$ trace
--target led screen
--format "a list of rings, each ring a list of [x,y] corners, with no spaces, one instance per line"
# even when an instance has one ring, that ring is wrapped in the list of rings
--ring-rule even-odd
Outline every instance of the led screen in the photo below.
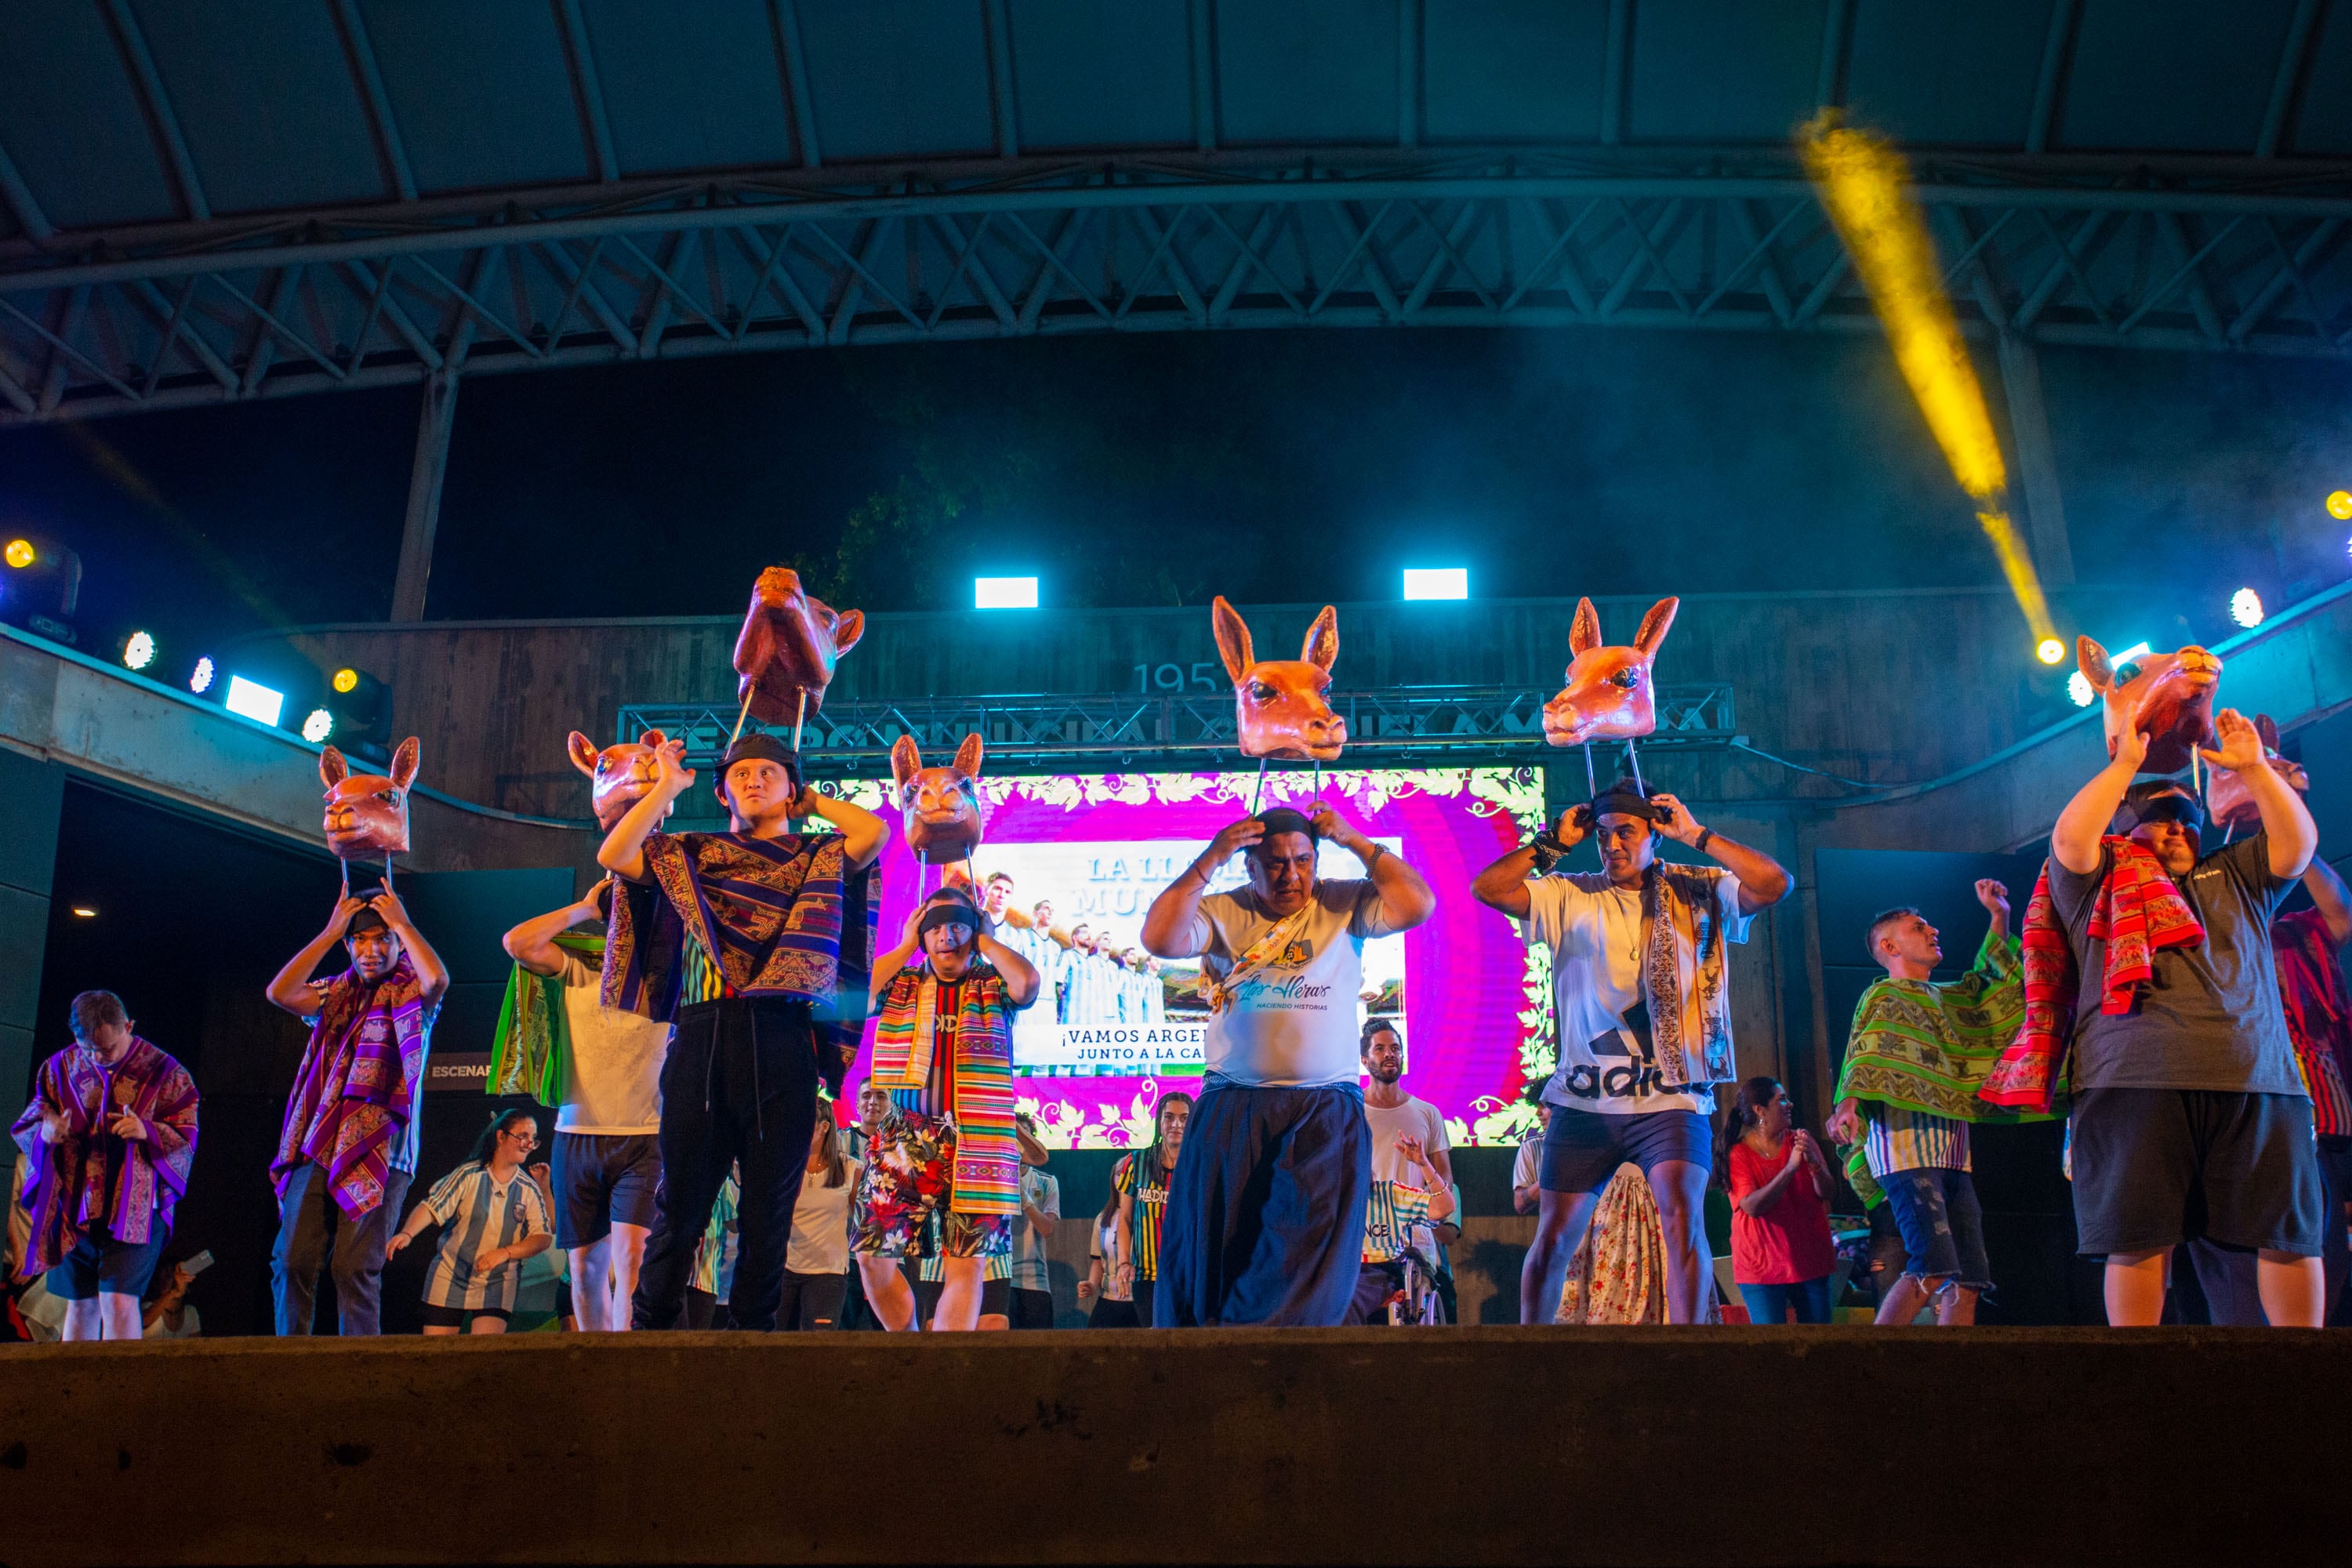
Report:
[[[1184,773],[982,778],[985,836],[971,869],[982,885],[1001,873],[1013,879],[1000,935],[1044,960],[1050,992],[1019,1018],[1014,1039],[1017,1097],[1058,1147],[1125,1146],[1148,1140],[1150,1107],[1167,1088],[1198,1088],[1207,1018],[1193,963],[1145,962],[1137,939],[1147,907],[1221,827],[1259,805],[1311,804],[1315,775],[1304,771],[1258,773]],[[1510,922],[1470,899],[1470,879],[1540,822],[1540,777],[1529,769],[1326,772],[1322,795],[1371,837],[1422,872],[1438,894],[1437,913],[1415,931],[1365,943],[1360,1012],[1398,1017],[1406,1045],[1406,1088],[1438,1106],[1456,1143],[1515,1140],[1532,1121],[1517,1099],[1528,1074],[1549,1069],[1549,1003],[1544,953],[1523,945]],[[883,858],[883,946],[898,942],[907,913],[943,872],[919,864],[896,836]],[[850,797],[897,820],[881,782],[838,785]],[[1326,844],[1319,867],[1325,877],[1361,876],[1355,856]],[[1214,889],[1241,885],[1239,858],[1218,871]],[[1042,929],[1032,913],[1040,900],[1051,904]]]

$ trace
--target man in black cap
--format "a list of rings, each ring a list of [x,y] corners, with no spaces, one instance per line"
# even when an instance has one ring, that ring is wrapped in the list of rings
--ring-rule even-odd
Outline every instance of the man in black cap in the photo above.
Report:
[[[731,821],[726,834],[662,833],[657,825],[697,776],[684,766],[682,741],[658,747],[656,782],[612,829],[598,861],[628,884],[613,902],[604,976],[604,1004],[673,1021],[675,1033],[663,1071],[659,1142],[664,1173],[660,1200],[632,1311],[636,1328],[674,1327],[681,1311],[695,1247],[731,1165],[740,1174],[740,1248],[729,1312],[737,1328],[772,1330],[781,1292],[792,1218],[814,1131],[820,1079],[837,1096],[862,1028],[878,895],[874,865],[889,834],[882,818],[803,787],[796,754],[773,737],[757,733],[737,740],[721,760],[716,791]],[[840,831],[796,835],[793,819],[814,816]]]
[[[1736,1080],[1724,942],[1745,941],[1750,919],[1787,895],[1791,879],[1770,857],[1702,827],[1676,797],[1622,779],[1485,870],[1472,884],[1478,900],[1524,923],[1551,949],[1559,1060],[1543,1098],[1550,1106],[1538,1171],[1538,1226],[1522,1269],[1522,1322],[1552,1322],[1567,1263],[1580,1243],[1601,1191],[1622,1163],[1639,1164],[1658,1203],[1664,1243],[1669,1322],[1698,1321],[1707,1295],[1710,1256],[1704,1227],[1704,1193],[1711,1169],[1715,1087]],[[1601,872],[1551,874],[1559,860],[1589,836],[1599,846]],[[1720,863],[1711,868],[1666,864],[1655,856],[1662,835]]]
[[[1198,958],[1211,1014],[1206,1034],[1206,1079],[1177,1162],[1164,1217],[1153,1321],[1166,1326],[1339,1324],[1358,1280],[1371,1166],[1357,1050],[1362,942],[1412,929],[1433,912],[1435,900],[1421,876],[1324,805],[1312,817],[1281,807],[1229,826],[1151,906],[1141,926],[1141,945],[1162,959]],[[1317,875],[1318,843],[1326,838],[1349,850],[1368,868],[1368,880],[1321,881]],[[1209,883],[1236,850],[1246,850],[1247,886],[1232,893],[1208,894]]]
[[[2105,1257],[2105,1296],[2111,1325],[2159,1322],[2173,1247],[2198,1238],[2255,1256],[2260,1306],[2272,1326],[2320,1326],[2323,1308],[2322,1228],[2328,1222],[2309,1100],[2283,1014],[2270,924],[2316,849],[2316,826],[2293,790],[2266,764],[2256,728],[2232,709],[2216,715],[2220,750],[2201,752],[2211,764],[2235,773],[2258,807],[2263,830],[2203,855],[2195,795],[2175,779],[2134,780],[2148,747],[2146,736],[2128,729],[2116,740],[2114,758],[2083,787],[2056,821],[2046,874],[2049,900],[2073,963],[2077,990],[2058,1001],[2071,1009],[2074,1198],[2081,1254]],[[2029,1028],[2035,993],[2033,962],[2040,899],[2027,920]]]

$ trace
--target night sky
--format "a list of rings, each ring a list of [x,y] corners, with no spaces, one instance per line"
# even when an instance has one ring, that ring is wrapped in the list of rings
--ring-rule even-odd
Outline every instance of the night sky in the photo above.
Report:
[[[1400,566],[1468,564],[1479,596],[1992,584],[1999,572],[1875,335],[1786,337],[1577,329],[1177,333],[834,350],[481,377],[462,386],[427,614],[436,619],[734,613],[761,565],[795,564],[837,604],[877,610],[964,607],[974,572],[1037,573],[1046,603],[1115,605],[1393,598]],[[388,610],[415,434],[417,391],[403,388],[0,431],[0,525],[58,537],[84,555],[83,647],[104,658],[134,625],[157,633],[168,674],[231,635],[271,625],[381,619]],[[2202,616],[2217,576],[2255,583],[2277,605],[2343,576],[2345,536],[2317,501],[2352,475],[2352,372],[2338,364],[2046,348],[2043,371],[2080,576],[2137,584]]]

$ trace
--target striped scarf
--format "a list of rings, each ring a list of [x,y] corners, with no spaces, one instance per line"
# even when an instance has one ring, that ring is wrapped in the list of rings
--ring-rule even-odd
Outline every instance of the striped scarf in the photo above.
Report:
[[[2046,860],[2029,904],[2023,931],[2025,1015],[2019,1033],[1979,1089],[1979,1098],[1994,1105],[2047,1113],[2054,1107],[2071,1047],[2080,984],[2073,951],[2051,895],[2049,865]],[[2105,943],[2100,1012],[2112,1016],[2130,1012],[2153,974],[2155,952],[2166,948],[2201,945],[2205,930],[2153,854],[2128,837],[2110,835],[2102,839],[2112,857],[2110,869],[2098,890],[2087,933]]]
[[[325,1167],[331,1192],[345,1215],[355,1220],[381,1205],[387,1180],[391,1150],[396,1136],[404,1132],[413,1103],[414,1086],[424,1068],[425,1020],[420,982],[405,951],[383,979],[371,984],[350,969],[329,985],[289,1098],[270,1177],[281,1203],[291,1176],[310,1162]]]
[[[1716,877],[1697,874],[1687,868],[1654,862],[1644,876],[1641,892],[1643,918],[1643,979],[1659,1081],[1669,1088],[1702,1087],[1731,1080],[1735,1076],[1725,978],[1724,937],[1716,908]]]
[[[808,1003],[815,1015],[821,1075],[835,1095],[861,1039],[878,910],[878,865],[849,868],[841,835],[823,834],[761,838],[738,834],[649,835],[643,850],[651,888],[618,883],[609,921],[602,991],[603,1005],[663,1020],[675,1017],[689,938],[719,967],[727,994],[746,997],[782,997]]]
[[[947,1114],[957,1131],[950,1212],[966,1215],[1009,1215],[1020,1214],[1020,1158],[1015,1134],[1010,1009],[1002,978],[985,963],[976,963],[957,985],[962,998],[956,1016],[951,1079],[954,1100]],[[903,970],[892,979],[880,1003],[869,1081],[887,1089],[922,1089],[929,1080],[935,1047],[937,981],[925,966]]]

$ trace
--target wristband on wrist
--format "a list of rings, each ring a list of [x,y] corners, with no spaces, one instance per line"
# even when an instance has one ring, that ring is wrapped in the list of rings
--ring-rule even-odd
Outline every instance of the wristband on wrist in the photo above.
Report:
[[[1559,859],[1568,853],[1568,847],[1561,845],[1549,829],[1534,837],[1528,845],[1535,858],[1535,869],[1538,875],[1549,875]]]
[[[1710,828],[1702,828],[1693,846],[1696,852],[1706,853],[1709,843],[1715,836]]]

